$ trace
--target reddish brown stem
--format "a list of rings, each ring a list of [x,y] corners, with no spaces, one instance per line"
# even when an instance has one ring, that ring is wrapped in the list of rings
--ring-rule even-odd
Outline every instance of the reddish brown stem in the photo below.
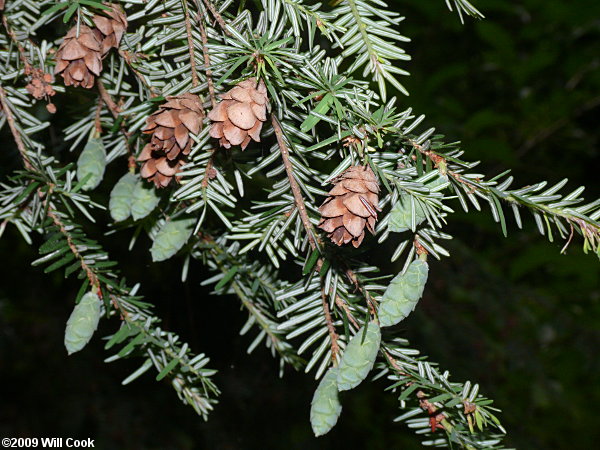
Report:
[[[95,120],[95,122],[94,120],[96,132],[100,135],[102,131],[101,118],[101,114],[103,103],[103,101],[101,97],[99,97],[96,111]]]
[[[339,352],[338,337],[331,315],[329,305],[327,299],[327,295],[322,287],[321,293],[323,309],[331,342],[331,356],[334,366],[337,365],[337,360]]]
[[[212,14],[215,18],[217,22],[220,26],[225,34],[231,37],[231,33],[228,29],[226,23],[221,15],[216,9],[215,7],[210,0],[203,0],[204,3],[208,9]]]
[[[196,68],[196,64],[193,39],[188,5],[187,0],[183,0],[184,12],[184,18],[187,37],[188,49],[190,57],[190,61],[192,82],[192,87],[197,87],[199,83],[199,80]]]
[[[214,86],[212,78],[212,71],[210,68],[210,55],[208,49],[208,41],[206,31],[202,17],[198,14],[198,20],[197,20],[199,27],[202,40],[202,47],[204,59],[206,79],[207,79],[208,89],[212,107],[215,108],[217,104]]]
[[[21,44],[18,40],[13,30],[10,27],[6,15],[2,15],[2,22],[7,32],[11,39],[15,44],[19,52],[19,56],[25,67],[25,74],[28,75],[28,70],[31,66],[26,56],[25,50]]]
[[[111,113],[115,119],[119,116],[120,112],[120,108],[118,106],[114,101],[104,86],[101,80],[99,78],[97,81],[97,87],[99,92],[102,99],[109,109]]]
[[[308,238],[311,249],[314,250],[318,248],[316,242],[314,229],[309,217],[307,211],[300,187],[294,176],[292,164],[289,157],[289,151],[287,145],[284,140],[282,129],[275,115],[272,115],[272,123],[286,172],[288,177],[295,202],[297,208]]]
[[[119,106],[115,103],[112,97],[108,92],[99,78],[96,83],[102,101],[106,104],[112,116],[116,119],[120,116],[120,110]],[[130,169],[135,165],[135,160],[131,149],[129,143],[130,135],[124,127],[124,123],[121,123],[120,131],[123,135],[125,139],[125,145],[127,150],[129,154],[129,158],[128,165]]]
[[[85,273],[90,283],[94,288],[101,299],[102,297],[99,279],[90,267],[85,262],[84,258],[80,253],[76,246],[73,242],[71,236],[58,216],[55,212],[51,205],[48,205],[47,210],[47,216],[51,218],[54,224],[66,238],[70,250],[79,262],[82,269]],[[46,196],[46,203],[49,203],[50,190]]]
[[[29,158],[27,154],[27,151],[20,134],[17,129],[15,119],[12,111],[8,103],[5,90],[0,86],[0,103],[3,111],[5,115],[10,129],[18,149],[21,155],[24,165],[27,170],[33,171],[33,167]]]

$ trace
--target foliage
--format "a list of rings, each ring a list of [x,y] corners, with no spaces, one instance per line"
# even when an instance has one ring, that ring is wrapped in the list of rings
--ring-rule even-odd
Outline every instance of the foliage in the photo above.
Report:
[[[539,232],[551,241],[560,237],[568,248],[577,232],[582,237],[584,251],[599,252],[600,201],[584,203],[580,188],[564,194],[565,181],[548,187],[546,181],[510,190],[513,179],[507,172],[490,178],[473,171],[477,163],[466,161],[458,143],[445,143],[433,128],[422,129],[423,116],[395,106],[405,101],[388,94],[407,91],[395,76],[408,74],[391,62],[408,59],[400,44],[408,40],[397,32],[402,18],[378,0],[337,2],[334,8],[292,0],[263,0],[247,7],[230,2],[174,0],[165,3],[122,0],[130,25],[118,51],[108,55],[98,87],[99,101],[88,100],[85,111],[73,114],[64,136],[73,152],[81,151],[77,166],[55,159],[39,137],[48,124],[23,86],[28,63],[48,70],[55,47],[54,22],[91,23],[91,15],[104,7],[98,3],[79,0],[66,2],[8,2],[5,11],[5,32],[0,36],[2,125],[9,128],[25,167],[2,184],[0,219],[15,226],[29,243],[33,232],[46,236],[37,262],[49,272],[60,269],[83,280],[76,301],[92,288],[102,300],[107,315],[122,321],[105,346],[121,348],[108,361],[134,356],[143,358],[140,367],[123,381],[127,384],[154,366],[157,380],[168,378],[181,399],[206,418],[219,395],[206,356],[195,353],[173,333],[162,330],[150,304],[137,297],[140,286],[129,287],[106,252],[84,231],[108,206],[118,233],[132,233],[131,244],[143,231],[152,238],[152,259],[176,264],[182,258],[182,280],[189,278],[190,259],[199,260],[215,274],[203,283],[212,286],[215,294],[236,294],[249,317],[241,333],[257,329],[248,351],[263,343],[286,366],[314,370],[316,378],[336,373],[339,390],[356,386],[375,366],[399,397],[399,420],[417,431],[428,445],[457,445],[467,448],[499,448],[503,431],[491,401],[480,394],[478,384],[449,381],[449,373],[424,358],[403,339],[398,328],[388,328],[379,336],[378,311],[399,295],[388,292],[395,285],[359,252],[332,248],[313,230],[318,218],[317,208],[328,182],[354,163],[369,164],[380,179],[382,217],[366,252],[388,251],[391,261],[403,260],[400,278],[410,276],[416,255],[440,259],[450,254],[440,243],[452,237],[443,230],[456,208],[481,210],[485,204],[506,236],[508,229],[507,210],[520,228],[523,210],[532,213]],[[222,92],[250,75],[264,79],[271,99],[271,123],[260,146],[252,145],[243,153],[218,151],[205,126],[197,137],[179,186],[160,196],[135,176],[132,161],[144,144],[141,130],[148,115],[168,96],[190,91],[201,95],[207,109],[215,102],[215,90]],[[82,194],[109,182],[108,171],[121,175],[125,166],[129,172],[108,189],[111,196]],[[334,425],[340,410],[333,403],[314,433],[321,434]],[[446,2],[461,15],[482,16],[468,1]],[[424,287],[419,284],[417,292],[405,293],[412,310]],[[351,374],[351,385],[339,383]]]

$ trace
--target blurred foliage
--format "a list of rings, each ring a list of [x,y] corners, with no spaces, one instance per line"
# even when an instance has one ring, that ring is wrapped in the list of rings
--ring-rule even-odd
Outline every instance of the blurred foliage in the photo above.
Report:
[[[308,422],[309,400],[314,388],[302,374],[287,373],[284,379],[277,379],[276,363],[264,349],[256,350],[260,358],[241,357],[248,342],[236,335],[242,320],[235,300],[210,296],[195,283],[174,283],[180,276],[168,265],[150,266],[147,252],[138,251],[138,265],[126,269],[130,279],[145,279],[166,325],[208,353],[221,372],[216,376],[224,395],[208,423],[174,402],[168,389],[155,384],[152,377],[124,389],[119,383],[134,367],[103,365],[102,342],[94,341],[85,351],[67,358],[62,345],[62,334],[77,287],[56,276],[49,278],[28,265],[35,255],[10,228],[0,242],[4,270],[0,276],[0,378],[3,407],[0,413],[0,433],[4,436],[53,436],[97,438],[97,448],[211,448],[225,449],[328,448],[417,448],[417,438],[391,422],[395,409],[394,399],[381,393],[382,384],[364,384],[345,404],[338,426],[325,438],[313,439]],[[453,369],[454,377],[478,380],[503,411],[503,421],[510,433],[506,444],[525,449],[594,449],[599,435],[594,407],[600,400],[600,364],[594,354],[600,343],[600,266],[593,256],[584,256],[575,243],[560,256],[561,243],[549,244],[535,232],[531,222],[524,232],[510,225],[511,239],[504,239],[489,214],[457,214],[450,231],[458,237],[450,247],[452,257],[432,266],[424,299],[415,313],[403,325],[412,342],[442,364]],[[596,172],[600,142],[597,117],[600,110],[600,5],[597,1],[481,0],[474,3],[487,17],[482,21],[467,20],[464,26],[439,2],[396,0],[397,8],[407,17],[402,33],[413,38],[406,51],[413,57],[406,83],[412,105],[451,140],[461,139],[469,159],[481,159],[487,174],[512,168],[517,181],[557,181],[566,175],[575,185],[588,184],[588,199],[600,196]],[[109,250],[118,258],[127,245],[113,237]],[[78,107],[72,92],[56,101],[70,109]],[[237,317],[239,322],[222,328],[218,317]],[[0,157],[3,168],[17,164],[7,152]],[[61,137],[50,131],[56,152],[62,148]],[[203,271],[198,264],[190,270]]]

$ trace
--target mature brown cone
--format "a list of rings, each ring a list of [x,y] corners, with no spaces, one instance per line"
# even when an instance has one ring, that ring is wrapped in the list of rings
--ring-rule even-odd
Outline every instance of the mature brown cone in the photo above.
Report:
[[[218,139],[221,146],[229,148],[233,145],[241,145],[243,151],[252,139],[260,143],[260,132],[264,121],[266,121],[267,105],[268,100],[266,87],[262,79],[258,85],[255,78],[251,78],[240,83],[225,94],[219,95],[223,100],[207,115],[213,122],[210,131],[210,136]]]
[[[118,48],[122,37],[127,28],[127,19],[125,14],[121,7],[117,4],[111,3],[102,3],[106,6],[112,8],[103,12],[107,17],[100,15],[94,15],[92,19],[93,22],[103,35],[102,44],[102,52],[104,56],[112,48]]]
[[[77,36],[77,27],[75,26],[69,30],[58,50],[56,56],[56,60],[55,75],[61,73],[66,86],[80,86],[90,89],[94,84],[95,76],[99,76],[102,69],[102,34],[98,30],[90,28],[82,24],[79,29],[79,36]]]
[[[150,142],[144,147],[137,159],[143,163],[140,173],[145,178],[155,183],[156,187],[166,187],[184,163],[184,157],[190,153],[193,140],[189,136],[190,132],[197,135],[201,129],[203,113],[201,101],[197,95],[186,93],[179,96],[167,97],[167,102],[160,106],[158,110],[147,118],[147,128],[142,132],[152,135]]]
[[[376,176],[369,166],[352,166],[332,181],[336,186],[329,192],[329,196],[319,209],[322,216],[318,227],[325,231],[330,239],[339,246],[351,242],[355,248],[360,247],[365,235],[365,227],[373,234],[377,217],[379,188]]]

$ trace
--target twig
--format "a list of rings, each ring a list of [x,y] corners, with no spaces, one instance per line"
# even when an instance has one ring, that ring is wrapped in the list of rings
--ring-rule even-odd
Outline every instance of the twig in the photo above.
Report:
[[[205,169],[205,173],[203,179],[201,183],[202,188],[206,188],[208,186],[210,179],[214,178],[214,175],[216,175],[215,170],[213,167],[214,162],[213,161],[214,154],[216,150],[214,149],[212,150],[211,151],[211,155],[208,161]]]
[[[7,32],[11,39],[15,44],[19,52],[19,56],[25,67],[25,74],[29,74],[27,73],[31,66],[30,62],[27,58],[24,48],[18,40],[13,30],[10,27],[6,15],[2,15],[2,22]]]
[[[569,223],[570,227],[570,232],[568,240],[562,248],[560,252],[561,254],[565,253],[571,242],[574,234],[574,228],[572,223]]]
[[[420,390],[415,394],[419,400],[419,405],[422,409],[428,413],[429,417],[429,421],[432,434],[438,429],[446,429],[442,423],[442,421],[446,418],[444,414],[438,412],[438,408],[432,403],[427,399],[427,394]]]
[[[51,205],[49,204],[49,198],[51,191],[51,187],[49,191],[46,195],[47,216],[52,219],[54,224],[66,238],[69,248],[73,254],[79,261],[81,267],[84,271],[91,284],[97,292],[98,296],[102,299],[102,293],[100,287],[100,283],[98,278],[92,269],[88,266],[83,257],[74,243],[70,234]]]
[[[159,94],[155,92],[155,87],[149,84],[143,75],[133,64],[131,53],[127,51],[119,49],[119,54],[125,61],[134,74],[141,82],[150,92],[152,96],[158,96]]]
[[[120,113],[120,109],[114,101],[104,86],[101,80],[99,78],[97,81],[97,87],[101,97],[104,102],[108,107],[111,113],[116,120]]]
[[[210,55],[208,49],[208,41],[206,31],[204,24],[204,19],[199,11],[197,19],[202,41],[202,49],[204,61],[204,67],[211,104],[213,110],[217,105],[215,91],[212,76],[212,71],[210,68]],[[212,149],[211,154],[205,169],[205,174],[202,183],[203,189],[207,187],[212,175],[214,174],[214,168],[213,168],[216,149]],[[201,7],[198,2],[198,8],[200,11]]]
[[[326,293],[322,286],[321,293],[323,309],[331,342],[331,355],[332,361],[335,367],[337,364],[337,358],[339,353],[338,336],[331,315]]]
[[[392,367],[401,375],[406,376],[411,376],[403,370],[400,366],[396,360],[391,354],[389,351],[382,348],[382,352]]]
[[[86,273],[91,285],[97,288],[99,292],[99,296],[101,296],[98,278],[85,262],[83,257],[73,242],[69,233],[49,202],[49,200],[52,190],[52,186],[50,186],[45,201],[45,208],[47,216],[52,219],[53,223],[58,227],[62,234],[66,237],[69,248],[74,255],[80,262],[82,268]],[[3,110],[6,116],[9,127],[22,158],[26,169],[36,174],[36,172],[30,161],[24,144],[21,136],[16,127],[14,117],[12,112],[8,106],[4,89],[0,85],[0,98]],[[43,198],[44,194],[38,187],[38,195]]]
[[[0,85],[0,102],[8,123],[10,129],[18,149],[20,153],[23,160],[24,165],[27,170],[33,171],[33,167],[29,158],[27,151],[20,134],[17,129],[15,119],[11,109],[8,103],[5,90]]]
[[[231,32],[228,30],[227,25],[220,13],[217,11],[215,7],[210,0],[203,0],[203,2],[213,15],[225,34],[229,36],[232,36]]]
[[[188,5],[186,0],[182,0],[182,3],[184,11],[184,18],[187,37],[188,46],[188,50],[190,55],[190,60],[192,83],[192,87],[197,87],[199,83],[199,80],[196,68],[196,63],[194,49],[194,43],[193,39]]]
[[[290,184],[296,205],[304,227],[307,233],[308,240],[312,250],[318,249],[313,226],[308,215],[300,187],[295,179],[293,171],[293,167],[289,157],[289,151],[283,137],[283,132],[279,123],[274,114],[272,116],[272,123],[284,165]]]
[[[350,267],[346,267],[345,273],[347,277],[355,287],[359,291],[360,291],[367,301],[371,314],[376,317],[377,313],[376,314],[377,308],[376,309],[377,302],[370,294],[361,284],[357,276],[354,271]]]
[[[308,238],[310,246],[313,251],[318,248],[316,240],[313,226],[308,215],[300,187],[295,178],[293,172],[293,168],[289,156],[289,151],[283,137],[283,132],[279,123],[275,116],[276,115],[272,115],[272,123],[284,165],[290,184],[296,205]],[[332,319],[325,292],[322,287],[321,293],[323,304],[323,308],[328,330],[331,339],[332,361],[335,366],[337,362],[337,356],[339,352],[338,337]],[[317,262],[317,271],[321,268],[324,260],[320,257]],[[351,314],[346,309],[347,315]]]
[[[96,111],[95,120],[94,122],[96,131],[99,135],[102,131],[101,118],[101,114],[103,103],[102,97],[99,97]]]
[[[570,224],[575,223],[579,225],[583,222],[594,231],[593,234],[600,235],[600,228],[591,218],[580,218],[571,214],[567,210],[540,203],[528,202],[519,197],[508,192],[499,199],[508,203],[520,205],[534,211],[538,211],[545,215],[561,218]],[[442,174],[448,174],[459,183],[468,187],[470,192],[478,192],[489,197],[497,195],[489,185],[479,185],[474,182],[483,182],[479,179],[475,180],[468,179],[457,172],[447,169],[447,162],[445,158],[428,150],[424,150],[422,146],[409,139],[409,143],[418,151],[430,159]]]
[[[360,327],[357,321],[353,316],[348,306],[344,300],[338,295],[336,295],[335,302],[337,306],[343,309],[346,314],[347,317],[354,326],[355,328],[359,329]]]
[[[120,110],[119,106],[115,103],[112,97],[108,92],[100,79],[97,79],[97,87],[100,94],[100,98],[107,106],[114,119],[117,120],[120,114]],[[135,166],[135,158],[132,151],[130,146],[129,141],[131,137],[130,133],[125,129],[123,121],[121,123],[120,130],[123,135],[125,139],[125,145],[129,155],[128,165],[130,169]],[[99,105],[101,105],[101,101]]]
[[[203,20],[203,18],[199,12],[197,19],[198,24],[202,40],[202,48],[204,59],[205,71],[208,87],[208,89],[212,107],[215,108],[217,103],[216,99],[214,86],[212,78],[212,71],[210,68],[210,55],[208,49],[208,41],[206,31]]]

